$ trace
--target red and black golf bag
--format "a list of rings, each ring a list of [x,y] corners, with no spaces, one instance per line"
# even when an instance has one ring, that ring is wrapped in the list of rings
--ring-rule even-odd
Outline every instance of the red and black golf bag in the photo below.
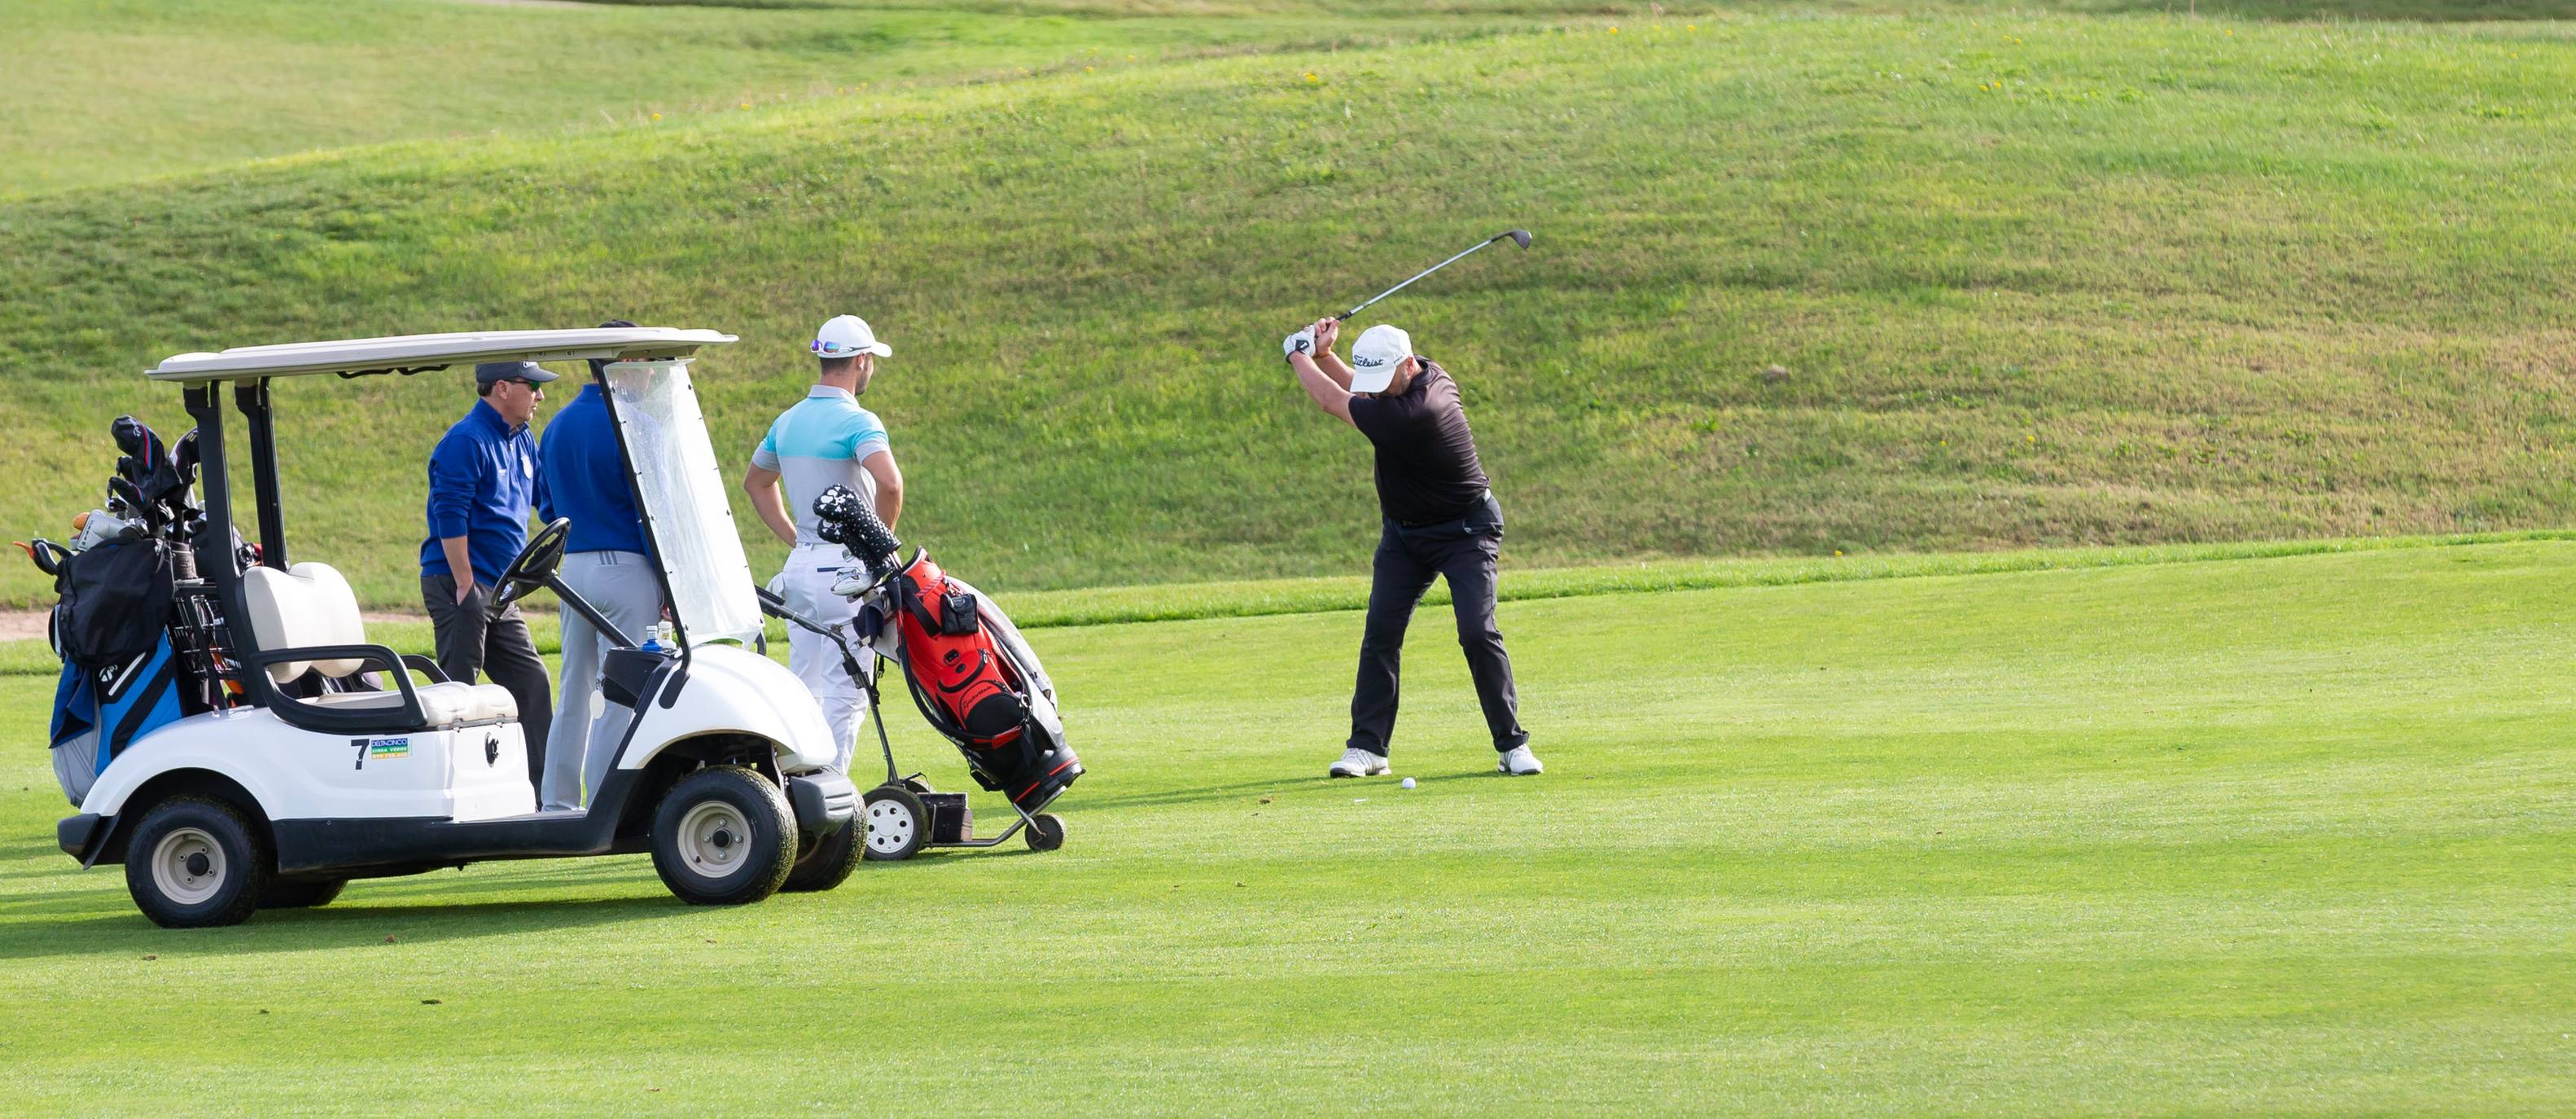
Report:
[[[916,552],[912,561],[892,577],[894,623],[905,680],[925,719],[959,745],[979,783],[1032,813],[1044,807],[1085,771],[1066,741],[1043,675],[1014,629],[970,587],[949,578],[925,552]]]

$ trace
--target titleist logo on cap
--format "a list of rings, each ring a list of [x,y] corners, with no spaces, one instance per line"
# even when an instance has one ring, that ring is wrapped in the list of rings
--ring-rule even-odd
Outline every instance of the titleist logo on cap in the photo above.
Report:
[[[1358,367],[1374,367],[1388,364],[1386,359],[1372,355],[1354,355],[1354,364]]]

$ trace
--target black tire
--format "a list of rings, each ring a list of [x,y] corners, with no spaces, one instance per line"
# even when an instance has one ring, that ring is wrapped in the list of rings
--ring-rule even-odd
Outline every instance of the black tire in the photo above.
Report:
[[[268,833],[231,805],[209,798],[186,796],[163,801],[146,811],[130,840],[125,864],[128,889],[138,909],[157,925],[167,928],[197,928],[235,925],[249,918],[267,887],[273,862]]]
[[[338,897],[347,883],[345,879],[293,881],[272,880],[260,896],[256,906],[263,909],[312,908],[326,905]]]
[[[871,790],[864,796],[859,820],[864,826],[863,855],[869,861],[899,861],[917,854],[929,838],[931,822],[926,806],[917,794],[900,784],[887,784]]]
[[[1024,829],[1024,837],[1031,850],[1042,852],[1057,850],[1062,846],[1065,832],[1063,822],[1053,815],[1041,813],[1033,817],[1029,826]]]
[[[692,772],[675,784],[657,806],[651,833],[651,852],[658,875],[673,894],[691,905],[735,905],[762,901],[778,891],[793,869],[797,852],[797,833],[791,807],[779,787],[751,769],[719,765]]]
[[[818,892],[831,890],[842,884],[858,865],[860,846],[857,837],[863,826],[860,817],[854,817],[838,828],[815,841],[811,848],[796,861],[782,889],[786,892]]]

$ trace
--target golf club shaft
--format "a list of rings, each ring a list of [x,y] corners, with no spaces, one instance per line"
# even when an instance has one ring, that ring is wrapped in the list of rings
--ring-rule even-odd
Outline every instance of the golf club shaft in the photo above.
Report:
[[[1336,316],[1336,321],[1345,321],[1367,307],[1475,252],[1512,234],[1508,232],[1487,239],[1421,272]]]

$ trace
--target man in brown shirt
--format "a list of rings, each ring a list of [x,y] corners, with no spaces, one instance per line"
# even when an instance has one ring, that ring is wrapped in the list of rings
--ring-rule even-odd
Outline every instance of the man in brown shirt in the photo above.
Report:
[[[1413,610],[1435,577],[1448,579],[1459,634],[1503,774],[1532,775],[1544,771],[1519,723],[1511,665],[1496,623],[1496,567],[1504,523],[1480,462],[1455,383],[1441,366],[1413,353],[1408,334],[1390,325],[1372,326],[1358,338],[1348,365],[1334,354],[1340,321],[1327,318],[1288,338],[1283,346],[1288,362],[1319,409],[1356,427],[1375,447],[1374,475],[1382,517],[1352,708],[1352,730],[1343,757],[1327,770],[1332,778],[1387,774],[1389,742],[1397,711],[1402,644]]]

